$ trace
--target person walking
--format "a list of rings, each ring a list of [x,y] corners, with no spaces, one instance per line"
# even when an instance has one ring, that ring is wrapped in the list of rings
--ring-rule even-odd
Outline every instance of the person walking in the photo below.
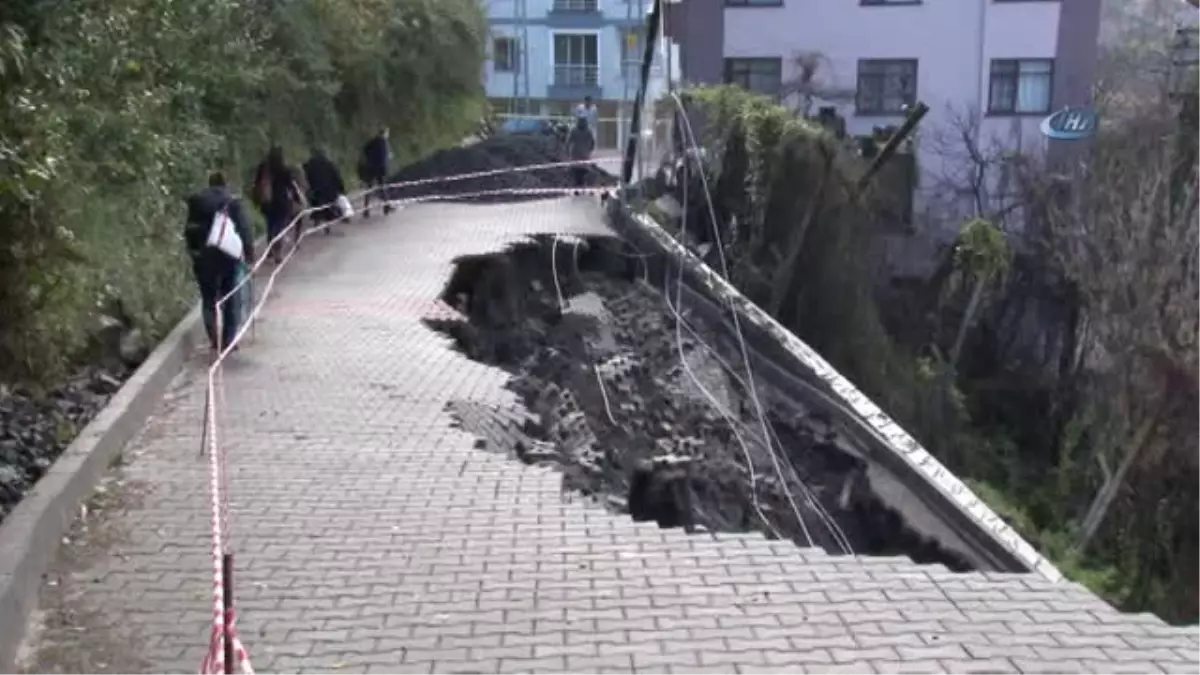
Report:
[[[575,118],[586,118],[592,137],[596,140],[599,126],[599,118],[598,107],[595,105],[591,96],[585,96],[582,103],[576,106],[574,112]]]
[[[313,224],[318,225],[331,222],[342,216],[337,201],[346,192],[341,172],[321,148],[314,146],[310,158],[303,164],[303,170],[309,190],[309,202],[312,208],[316,209],[312,214]],[[327,235],[332,233],[332,225],[325,229]]]
[[[383,212],[387,214],[391,212],[392,208],[383,191],[383,187],[386,183],[389,162],[391,157],[391,152],[389,144],[389,131],[388,127],[382,127],[378,133],[363,145],[359,166],[359,177],[368,189],[367,193],[364,197],[363,217],[368,218],[370,214],[370,205],[373,198],[384,203]]]
[[[296,212],[297,206],[302,200],[302,194],[295,180],[295,172],[286,163],[282,147],[273,146],[262,163],[258,165],[255,174],[253,198],[266,220],[269,251],[273,262],[277,264],[282,260],[282,241],[276,241],[287,226]]]
[[[585,161],[590,159],[595,147],[595,138],[588,125],[587,117],[578,117],[575,126],[568,135],[567,143],[569,156],[572,161]],[[572,166],[571,171],[575,188],[581,188],[585,185],[588,167],[583,165]]]
[[[188,211],[184,237],[194,276],[201,298],[203,321],[210,344],[215,349],[224,349],[231,345],[240,327],[246,304],[241,292],[229,297],[222,307],[219,336],[217,330],[216,302],[233,291],[243,274],[246,260],[254,260],[254,239],[249,216],[242,202],[229,191],[224,174],[216,172],[210,175],[207,188],[187,198]],[[242,258],[235,258],[211,243],[213,227],[232,224],[236,235],[241,240]],[[221,213],[229,219],[223,223],[216,221]]]

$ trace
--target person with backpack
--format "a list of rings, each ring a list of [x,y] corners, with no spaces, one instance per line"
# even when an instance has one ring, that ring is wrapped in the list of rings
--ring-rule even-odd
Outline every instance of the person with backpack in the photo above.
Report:
[[[370,214],[370,205],[373,196],[377,201],[384,201],[383,210],[385,214],[391,213],[392,209],[382,189],[386,182],[391,152],[389,144],[389,131],[388,127],[382,127],[379,132],[363,146],[359,164],[359,177],[368,189],[377,188],[373,195],[369,190],[364,197],[364,204],[363,217],[368,218]]]
[[[577,105],[573,112],[575,118],[582,118],[586,119],[591,135],[596,139],[599,127],[599,113],[598,108],[590,95],[584,97],[583,102]]]
[[[569,134],[567,140],[567,146],[570,159],[574,161],[582,162],[590,159],[596,143],[593,132],[589,129],[588,118],[581,116],[576,119],[576,124]],[[570,167],[573,177],[574,187],[579,188],[584,187],[588,170],[587,166],[581,164]]]
[[[297,207],[302,201],[302,193],[295,180],[295,172],[286,164],[282,147],[273,146],[262,163],[258,165],[255,173],[253,199],[266,219],[269,251],[273,262],[277,264],[282,260],[282,242],[275,241],[287,226],[297,211]]]
[[[331,222],[344,215],[338,205],[339,197],[345,194],[345,186],[340,171],[321,148],[313,147],[311,157],[303,164],[303,170],[309,189],[309,204],[316,209],[312,214],[314,225]],[[332,227],[326,227],[326,234],[332,234]]]
[[[249,216],[242,202],[229,191],[224,174],[216,172],[210,175],[207,188],[187,198],[188,213],[185,228],[185,243],[201,298],[202,314],[210,345],[215,349],[228,347],[233,341],[241,324],[244,307],[240,293],[229,298],[222,307],[220,337],[217,333],[215,303],[233,290],[243,275],[245,260],[254,260],[254,239]],[[232,242],[232,250],[221,248],[226,242]],[[221,229],[233,227],[233,233]]]

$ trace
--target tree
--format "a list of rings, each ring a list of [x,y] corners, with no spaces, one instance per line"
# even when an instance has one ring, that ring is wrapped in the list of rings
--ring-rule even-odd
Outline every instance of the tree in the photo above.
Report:
[[[1138,118],[1104,130],[1094,143],[1087,166],[1078,168],[1072,176],[1058,176],[1048,191],[1045,216],[1052,247],[1061,266],[1084,298],[1094,343],[1091,366],[1110,375],[1115,413],[1111,419],[1119,426],[1120,464],[1095,497],[1081,527],[1079,546],[1089,546],[1134,465],[1141,460],[1163,424],[1195,426],[1194,409],[1188,419],[1164,420],[1171,397],[1196,389],[1197,349],[1198,246],[1196,156],[1180,158],[1177,146],[1169,140],[1181,132],[1178,118],[1166,101],[1153,117],[1145,109]],[[1194,446],[1176,457],[1184,465],[1194,465]]]
[[[0,378],[54,380],[83,355],[98,308],[118,299],[150,336],[176,322],[193,293],[178,238],[183,194],[198,187],[213,168],[244,179],[271,141],[297,152],[315,140],[327,145],[335,158],[350,160],[369,131],[381,124],[393,126],[398,154],[405,158],[447,141],[458,142],[477,121],[483,100],[479,69],[482,65],[486,19],[476,0],[220,0],[6,0],[0,24]]]
[[[949,355],[949,367],[956,368],[968,332],[974,322],[984,295],[990,285],[1003,280],[1010,266],[1010,251],[1004,233],[990,222],[981,218],[975,218],[962,227],[954,253],[955,273],[971,285],[971,294]]]
[[[855,89],[839,87],[825,80],[832,79],[832,62],[820,51],[800,51],[793,54],[791,61],[794,74],[783,82],[780,93],[780,101],[793,101],[793,110],[802,117],[811,117],[814,104],[819,101],[840,104],[854,101]]]

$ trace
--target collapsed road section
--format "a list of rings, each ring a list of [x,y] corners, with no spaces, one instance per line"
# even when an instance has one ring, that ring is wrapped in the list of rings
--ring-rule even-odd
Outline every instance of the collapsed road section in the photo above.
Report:
[[[506,369],[514,375],[508,386],[524,401],[524,410],[502,409],[464,400],[449,404],[464,428],[484,438],[483,445],[532,463],[556,465],[562,472],[565,490],[582,494],[638,520],[655,520],[662,526],[727,531],[758,531],[837,554],[905,555],[917,562],[940,563],[958,571],[991,566],[892,475],[874,462],[828,418],[764,379],[748,377],[742,346],[690,307],[665,291],[660,270],[615,237],[576,239],[541,237],[496,253],[459,259],[441,298],[466,318],[427,323],[447,336],[470,358]]]

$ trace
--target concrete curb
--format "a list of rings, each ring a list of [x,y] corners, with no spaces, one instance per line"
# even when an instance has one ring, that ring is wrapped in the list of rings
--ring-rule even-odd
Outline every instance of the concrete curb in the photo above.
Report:
[[[1063,579],[1062,573],[1014,530],[964,484],[937,461],[922,446],[806,344],[757,307],[651,219],[635,213],[613,200],[608,209],[609,221],[617,232],[683,268],[685,286],[710,302],[710,320],[727,323],[720,308],[727,302],[737,309],[745,336],[764,351],[758,367],[773,365],[807,381],[854,413],[857,419],[845,420],[847,430],[872,454],[873,458],[892,472],[920,498],[930,510],[958,527],[958,534],[969,539],[971,548],[988,560],[994,571],[1029,571],[1056,582]],[[835,409],[824,410],[835,420],[845,416]],[[809,396],[806,401],[821,407],[819,399]],[[785,391],[791,390],[784,382],[775,382]]]
[[[190,350],[200,336],[200,313],[197,305],[184,317],[58,458],[49,470],[24,497],[0,528],[0,673],[15,673],[15,661],[31,615],[36,606],[44,572],[52,560],[81,503],[87,499],[114,459],[144,424],[174,378],[182,368]]]

